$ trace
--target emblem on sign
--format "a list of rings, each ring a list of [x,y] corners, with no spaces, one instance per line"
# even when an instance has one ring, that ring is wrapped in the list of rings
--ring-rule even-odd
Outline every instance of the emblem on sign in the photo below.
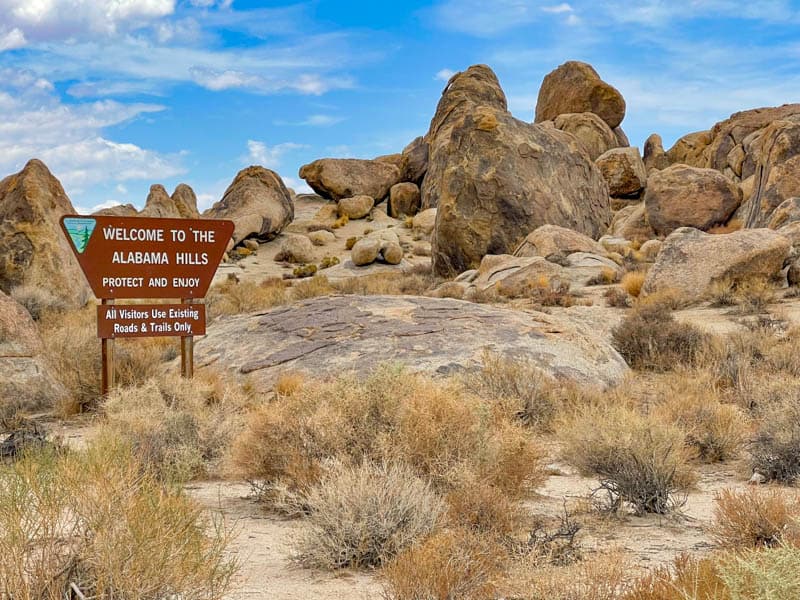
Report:
[[[65,217],[63,221],[64,228],[75,250],[78,254],[82,254],[86,248],[96,225],[96,221],[94,218],[78,217]]]

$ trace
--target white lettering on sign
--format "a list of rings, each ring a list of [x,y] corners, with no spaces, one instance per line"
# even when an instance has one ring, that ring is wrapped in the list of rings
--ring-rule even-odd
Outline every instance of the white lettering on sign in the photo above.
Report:
[[[123,325],[118,323],[114,323],[113,330],[115,334],[124,333],[139,333],[138,327],[134,324],[128,325]]]
[[[199,278],[190,278],[176,277],[172,279],[172,287],[181,288],[193,288],[199,286]]]
[[[103,287],[113,288],[128,287],[138,288],[142,287],[144,278],[142,277],[102,277],[102,283]]]
[[[176,264],[181,265],[207,265],[209,260],[207,253],[196,253],[180,252],[176,254]]]
[[[129,241],[139,241],[160,242],[164,242],[164,232],[160,229],[152,229],[134,228],[128,229],[108,226],[103,228],[105,240]]]
[[[131,251],[127,252],[118,251],[114,251],[112,259],[112,263],[117,264],[148,264],[169,265],[169,260],[166,252],[135,252]]]

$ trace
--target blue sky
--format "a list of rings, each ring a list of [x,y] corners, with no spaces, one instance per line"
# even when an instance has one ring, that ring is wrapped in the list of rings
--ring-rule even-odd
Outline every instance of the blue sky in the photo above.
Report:
[[[744,3],[732,0],[552,1],[504,0],[441,0],[433,2],[258,2],[250,0],[0,0],[0,177],[18,170],[30,157],[41,157],[61,180],[75,205],[83,210],[118,201],[142,206],[151,183],[163,183],[171,191],[179,181],[191,184],[205,208],[218,199],[237,171],[252,163],[276,169],[294,189],[304,189],[296,174],[300,165],[322,156],[372,157],[401,150],[407,142],[426,131],[447,76],[474,63],[488,63],[499,76],[514,116],[531,121],[542,76],[568,59],[591,62],[604,79],[621,89],[628,106],[623,128],[639,147],[651,132],[661,133],[667,147],[684,133],[706,128],[738,110],[800,101],[800,2],[767,0]]]

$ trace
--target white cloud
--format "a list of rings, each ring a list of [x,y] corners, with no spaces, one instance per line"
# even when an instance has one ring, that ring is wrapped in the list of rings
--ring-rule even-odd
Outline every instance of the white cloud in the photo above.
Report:
[[[128,189],[121,183],[116,186],[117,193],[118,192],[123,195],[127,195],[128,191]]]
[[[0,68],[0,110],[4,116],[0,123],[0,174],[18,171],[29,159],[36,157],[44,161],[62,182],[69,194],[78,194],[90,186],[106,183],[117,183],[130,180],[150,180],[167,178],[184,172],[179,157],[161,154],[134,144],[113,141],[105,137],[104,128],[131,121],[139,116],[164,110],[162,106],[151,104],[124,104],[110,100],[77,104],[63,104],[54,94],[51,83],[29,72]]]
[[[312,189],[304,180],[294,177],[281,175],[281,178],[286,186],[294,190],[298,194],[315,193]]]
[[[447,68],[443,68],[435,74],[434,79],[444,81],[448,81],[454,74],[455,76],[456,71]]]
[[[542,7],[542,11],[549,13],[557,14],[564,13],[569,13],[574,12],[573,8],[570,4],[566,3],[562,3],[557,5],[549,6]]]
[[[426,12],[431,15],[435,24],[443,29],[464,33],[480,37],[491,37],[536,21],[540,12],[535,2],[528,0],[496,0],[490,3],[483,0],[445,0]]]
[[[23,32],[18,28],[14,28],[10,30],[4,30],[0,29],[0,52],[23,47],[28,43]]]
[[[339,123],[345,120],[345,118],[326,114],[313,114],[300,121],[294,121],[277,120],[272,122],[276,125],[283,126],[300,126],[323,127],[331,126]]]
[[[20,30],[28,39],[39,41],[65,40],[87,35],[112,35],[122,31],[138,28],[149,22],[172,14],[175,9],[175,0],[3,0],[0,4],[0,22]]]
[[[304,148],[304,145],[291,142],[287,142],[268,147],[263,141],[249,140],[247,142],[248,155],[244,157],[243,162],[248,163],[254,163],[272,169],[276,169],[280,163],[283,156],[288,152],[295,150]]]

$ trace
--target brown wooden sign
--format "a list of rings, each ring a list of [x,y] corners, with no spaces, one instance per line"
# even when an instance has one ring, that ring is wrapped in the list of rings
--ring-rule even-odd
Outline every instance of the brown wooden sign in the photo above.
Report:
[[[132,298],[203,298],[206,293],[233,233],[234,225],[232,221],[224,220],[148,218],[141,217],[88,216],[68,215],[61,218],[61,226],[96,297],[103,299]]]
[[[97,323],[98,337],[106,339],[133,337],[149,337],[172,336],[187,337],[206,334],[205,304],[139,304],[131,305],[105,304],[97,307]]]

